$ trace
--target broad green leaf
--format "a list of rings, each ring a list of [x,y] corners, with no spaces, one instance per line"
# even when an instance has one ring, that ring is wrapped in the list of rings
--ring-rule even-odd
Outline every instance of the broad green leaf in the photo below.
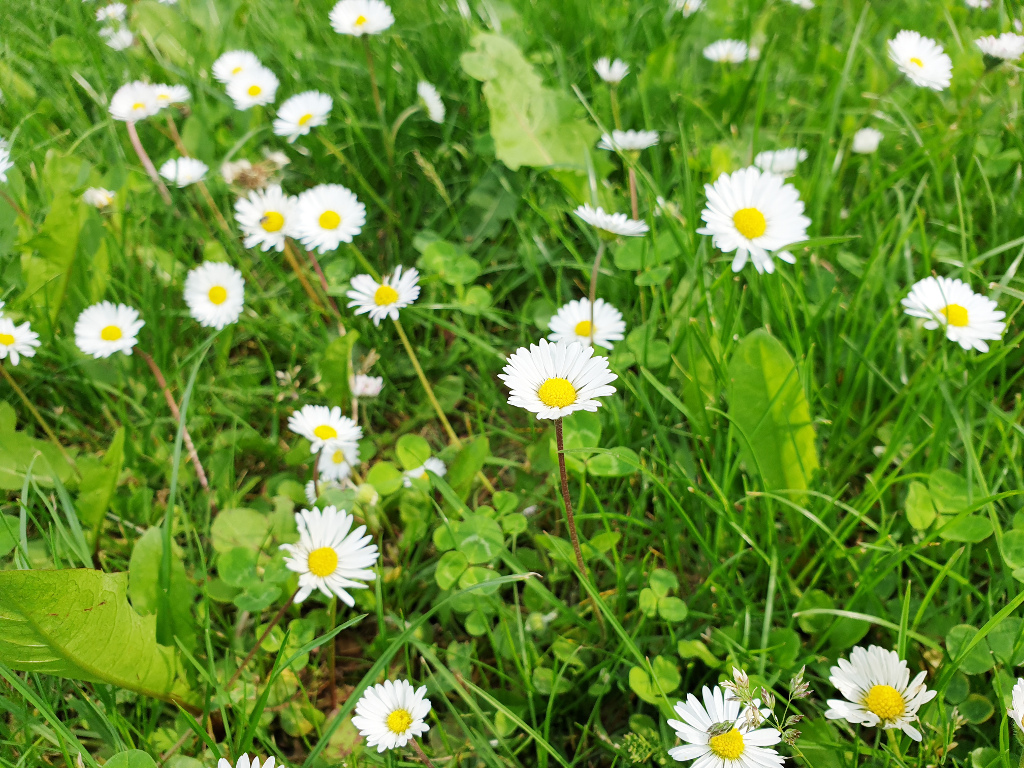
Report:
[[[970,506],[966,480],[961,476],[947,469],[939,469],[934,471],[929,475],[928,488],[935,505],[939,512],[947,514],[956,514]]]
[[[658,568],[653,571],[649,578],[651,588],[659,599],[664,597],[679,587],[679,582],[677,577],[673,572],[666,569]]]
[[[22,257],[22,272],[26,276],[25,301],[39,309],[48,311],[51,321],[55,322],[67,296],[70,278],[79,244],[79,237],[87,212],[83,205],[69,193],[62,193],[54,199],[43,223],[37,233],[24,245],[25,251]]]
[[[406,434],[399,438],[396,444],[396,455],[403,469],[407,471],[421,467],[432,454],[429,443],[419,435]]]
[[[475,513],[466,516],[464,520],[459,523],[454,533],[455,544],[457,549],[467,557],[469,564],[479,564],[489,562],[501,554],[504,549],[504,535],[498,523],[484,514]]]
[[[188,64],[190,57],[186,44],[192,37],[180,13],[166,5],[161,4],[154,0],[143,0],[131,6],[134,23],[143,39],[150,39],[159,51],[176,65],[180,67]]]
[[[588,472],[594,476],[605,477],[622,477],[637,472],[640,464],[639,457],[635,451],[623,446],[617,446],[589,458],[586,464]]]
[[[968,654],[960,665],[958,670],[968,675],[975,675],[987,672],[994,667],[994,659],[987,638],[983,638]],[[972,641],[979,630],[973,626],[961,624],[952,628],[946,635],[946,650],[951,660],[955,660],[964,648]]]
[[[981,724],[991,718],[995,711],[993,703],[986,697],[977,693],[972,693],[963,701],[958,706],[959,711],[968,722],[975,725]]]
[[[281,589],[278,585],[258,582],[249,586],[240,594],[233,597],[233,603],[241,610],[257,614],[276,602],[281,595]]]
[[[435,579],[439,587],[443,590],[451,589],[457,583],[459,578],[467,569],[469,562],[465,554],[459,551],[450,551],[443,554],[437,563],[435,570]]]
[[[236,547],[243,547],[256,551],[267,541],[270,523],[266,517],[253,509],[243,508],[221,510],[214,519],[211,528],[210,537],[212,545],[217,552],[225,552]]]
[[[1011,616],[1005,619],[991,630],[987,638],[990,648],[996,659],[1009,667],[1015,667],[1024,664],[1024,641],[1015,654],[1014,649],[1021,634],[1022,622],[1020,618]]]
[[[1002,542],[1003,550],[1003,558],[1010,567],[1015,569],[1024,567],[1024,531],[1016,530],[1010,530],[1004,534]]]
[[[822,590],[813,589],[805,592],[798,602],[795,611],[797,613],[814,609],[834,609],[834,602],[831,596]],[[827,614],[798,615],[797,621],[800,628],[805,633],[814,635],[822,633],[835,621],[835,617]]]
[[[146,752],[141,750],[128,750],[114,755],[106,761],[103,768],[156,768],[156,761]]]
[[[129,594],[133,606],[138,613],[144,616],[157,613],[159,596],[159,572],[162,556],[162,529],[151,526],[134,545],[129,563]],[[175,546],[175,553],[171,560],[171,614],[173,634],[190,650],[195,647],[196,642],[193,609],[195,588],[187,576],[180,550]]]
[[[910,485],[905,505],[907,519],[911,526],[917,530],[924,530],[931,526],[937,515],[932,498],[927,486],[922,483],[914,481]]]
[[[708,666],[715,669],[723,663],[716,658],[702,641],[696,640],[680,640],[677,644],[677,652],[681,659],[685,659],[698,658]]]
[[[658,600],[658,613],[663,620],[677,623],[684,621],[688,614],[688,607],[684,601],[677,597],[671,596],[663,597]]]
[[[489,308],[493,302],[493,298],[490,292],[486,287],[479,285],[474,285],[468,289],[460,304],[461,309],[468,314],[475,315],[479,315]]]
[[[490,455],[490,446],[487,437],[478,437],[466,444],[450,467],[447,480],[449,484],[463,501],[468,498],[476,474],[482,470],[485,461]]]
[[[350,383],[352,349],[359,337],[359,333],[348,329],[345,335],[333,339],[326,347],[320,360],[319,369],[322,380],[326,386],[325,393],[327,404],[331,406],[340,406],[345,412],[350,409],[351,396]]]
[[[658,337],[660,327],[654,323],[648,323],[635,327],[626,337],[626,346],[632,354],[639,365],[654,370],[665,366],[670,361],[670,346],[666,340]]]
[[[424,271],[437,274],[445,283],[455,286],[467,285],[475,281],[482,271],[479,262],[471,256],[463,246],[443,240],[437,240],[427,245],[417,263]]]
[[[33,478],[43,486],[51,486],[53,472],[63,482],[67,482],[72,473],[72,467],[64,458],[58,448],[48,441],[32,438],[24,432],[15,429],[16,418],[12,407],[6,402],[0,402],[0,489],[20,491],[25,481],[25,475],[31,465]]]
[[[614,264],[618,269],[638,271],[653,268],[677,260],[681,255],[678,244],[670,231],[666,230],[657,235],[654,239],[648,238],[627,238],[614,249],[613,256]]]
[[[231,586],[243,589],[256,583],[258,579],[256,568],[256,553],[250,549],[243,547],[236,547],[219,554],[217,558],[217,570],[220,577],[224,582]]]
[[[993,534],[991,519],[985,516],[974,514],[970,514],[945,526],[939,530],[939,536],[945,540],[950,541],[973,543],[980,543]]]
[[[95,531],[98,537],[99,528],[109,508],[123,466],[125,433],[124,427],[120,427],[116,432],[107,451],[102,459],[82,458],[78,460],[78,466],[81,476],[76,506],[80,518],[84,525]]]
[[[366,482],[375,488],[382,497],[391,495],[401,488],[403,479],[402,473],[390,462],[382,461],[375,464],[366,475]]]
[[[656,656],[651,664],[654,674],[653,680],[645,669],[641,667],[631,667],[628,678],[631,689],[643,700],[651,704],[660,705],[664,703],[663,694],[670,694],[678,688],[681,678],[678,670],[673,662],[662,656]]]

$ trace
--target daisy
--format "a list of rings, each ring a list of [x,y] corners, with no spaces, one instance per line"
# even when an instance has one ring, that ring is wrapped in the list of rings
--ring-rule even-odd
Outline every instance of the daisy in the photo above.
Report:
[[[705,184],[707,203],[700,216],[708,226],[697,229],[697,233],[712,236],[714,245],[725,253],[736,252],[732,265],[733,272],[739,272],[751,257],[758,272],[774,272],[775,266],[770,253],[783,246],[807,239],[807,228],[811,222],[804,214],[804,206],[795,187],[776,175],[764,172],[755,167],[748,167],[729,174],[723,174],[712,184]],[[787,251],[778,251],[776,255],[785,262],[794,263],[796,258]]]
[[[982,37],[975,41],[980,50],[986,55],[1007,61],[1017,61],[1024,53],[1024,36],[1009,32],[1005,32],[998,37],[992,36]]]
[[[280,186],[275,184],[263,191],[251,190],[248,196],[237,200],[235,206],[235,218],[245,237],[243,244],[247,249],[259,245],[261,250],[265,252],[271,249],[281,252],[285,246],[286,238],[293,230],[295,218],[296,198],[285,194]]]
[[[986,353],[989,347],[985,340],[999,340],[1005,328],[1003,320],[1005,313],[996,309],[997,305],[995,301],[973,291],[968,285],[958,279],[928,277],[914,284],[908,296],[902,300],[906,315],[925,319],[924,327],[932,331],[944,325],[947,338],[959,344],[965,350],[975,349]]]
[[[262,67],[260,60],[252,52],[244,50],[233,50],[223,54],[213,63],[212,70],[214,78],[226,85],[239,76],[246,72]]]
[[[187,102],[191,97],[190,91],[186,86],[180,85],[157,84],[152,86],[156,100],[161,107]]]
[[[395,19],[389,6],[381,0],[341,0],[333,8],[329,17],[333,29],[339,34],[358,36],[379,34],[393,25]]]
[[[804,10],[811,10],[815,7],[812,0],[789,0],[789,2],[799,7]]]
[[[8,357],[12,365],[17,366],[21,356],[28,357],[34,357],[36,348],[40,346],[38,334],[32,331],[29,322],[17,325],[10,319],[0,314],[0,360]]]
[[[558,419],[580,410],[594,412],[601,404],[596,398],[612,395],[616,389],[609,384],[618,377],[609,370],[607,358],[593,356],[595,350],[578,342],[553,344],[542,338],[538,345],[519,349],[509,357],[502,373],[498,375],[510,390],[508,403],[535,413],[541,419]]]
[[[108,207],[113,203],[115,196],[115,192],[102,188],[97,188],[89,187],[82,195],[82,200],[87,204],[100,209]]]
[[[950,85],[952,70],[952,63],[950,58],[936,41],[921,35],[915,31],[904,30],[897,33],[896,37],[888,42],[889,57],[898,67],[916,85],[939,91],[943,90]]]
[[[202,180],[208,170],[208,166],[200,160],[188,157],[167,160],[159,170],[160,175],[169,182],[174,183],[177,187],[182,188]]]
[[[1024,733],[1024,679],[1019,678],[1011,691],[1011,701],[1012,707],[1007,709],[1007,715]]]
[[[416,691],[407,680],[385,682],[367,689],[356,705],[356,713],[351,722],[367,740],[367,747],[377,746],[378,754],[390,749],[405,747],[410,739],[420,736],[430,728],[424,721],[431,709],[431,702],[425,698],[426,687],[422,686]]]
[[[156,92],[150,84],[139,81],[133,81],[120,87],[111,99],[109,107],[109,112],[114,119],[127,122],[136,122],[158,113],[161,107],[156,98]]]
[[[549,322],[551,332],[547,338],[554,342],[570,342],[577,341],[586,346],[590,346],[592,337],[595,345],[609,349],[613,347],[613,342],[623,339],[626,326],[621,313],[615,307],[601,299],[596,299],[592,312],[589,298],[582,298],[568,303],[561,307]]]
[[[96,10],[96,20],[100,22],[111,21],[124,21],[127,9],[123,3],[115,2]]]
[[[618,84],[629,74],[629,67],[626,63],[619,59],[611,60],[607,57],[601,57],[593,65],[596,72],[601,79],[606,82],[612,84]]]
[[[729,39],[724,39],[715,42],[703,49],[703,55],[706,59],[717,62],[730,63],[742,63],[749,57],[749,49],[746,42]]]
[[[285,564],[288,569],[299,574],[299,588],[294,602],[301,603],[317,588],[327,597],[336,596],[350,607],[354,606],[354,600],[347,590],[368,588],[363,582],[375,580],[375,573],[371,569],[378,559],[378,549],[369,535],[365,535],[365,525],[352,530],[354,516],[333,506],[327,506],[322,512],[318,509],[303,510],[295,515],[300,537],[297,543],[280,545],[280,549],[287,553]]]
[[[675,10],[681,12],[684,18],[687,18],[704,8],[705,0],[675,0],[674,6]]]
[[[307,135],[313,127],[325,125],[333,105],[332,97],[317,91],[307,91],[294,95],[283,102],[278,110],[278,116],[272,125],[275,135],[286,137],[289,143],[293,143],[299,136]]]
[[[267,105],[273,103],[279,83],[277,76],[269,69],[261,65],[244,71],[232,79],[227,85],[227,95],[233,99],[235,108],[239,110],[247,110],[255,106]]]
[[[414,480],[425,476],[427,470],[439,476],[445,476],[447,469],[443,461],[436,457],[429,457],[422,466],[403,472],[403,485],[407,488],[411,488]]]
[[[754,159],[754,164],[763,170],[777,174],[785,177],[793,174],[798,164],[807,158],[808,154],[807,150],[796,148],[788,148],[780,150],[760,152]]]
[[[192,317],[203,326],[220,330],[225,326],[237,322],[244,305],[244,281],[240,271],[225,262],[206,262],[188,273],[184,288],[184,298]]]
[[[419,98],[426,110],[428,118],[432,121],[439,124],[444,122],[446,111],[444,103],[435,87],[430,83],[426,81],[420,81],[417,86],[417,93]]]
[[[144,321],[140,320],[138,311],[131,307],[121,304],[115,305],[108,301],[104,301],[86,308],[80,315],[74,329],[77,347],[84,353],[98,359],[107,358],[120,351],[130,356],[137,341],[137,334],[144,325]]]
[[[897,653],[873,645],[868,648],[854,647],[849,660],[840,659],[837,666],[831,668],[830,680],[846,699],[828,700],[829,708],[824,715],[829,719],[844,719],[851,723],[875,727],[880,725],[885,729],[899,728],[915,741],[922,741],[922,734],[910,723],[916,718],[920,707],[935,697],[936,691],[928,690],[924,683],[926,672],[922,671],[911,682],[906,661],[900,659]]]
[[[355,445],[363,436],[362,428],[351,419],[341,413],[340,407],[336,406],[332,408],[326,406],[306,405],[300,410],[292,413],[288,421],[288,426],[291,431],[309,440],[311,444],[310,453],[317,453],[328,441],[337,440],[343,443]]]
[[[319,253],[334,250],[343,242],[348,243],[359,233],[366,220],[365,207],[351,190],[339,184],[321,184],[305,191],[298,197],[296,213],[295,234],[307,248],[316,249]]]
[[[247,753],[243,753],[238,759],[234,768],[261,768],[259,757],[253,756],[251,763]],[[271,756],[267,758],[262,765],[262,768],[275,768],[275,758]],[[231,763],[224,758],[220,758],[218,764],[218,768],[232,768]],[[159,0],[165,4],[173,4],[177,0]]]
[[[971,8],[980,9],[986,9],[991,7],[991,0],[965,0],[965,4]]]
[[[641,131],[631,130],[625,131],[615,130],[610,134],[604,133],[597,148],[614,151],[639,151],[658,144],[659,136],[657,131]]]
[[[883,137],[882,132],[872,127],[869,127],[858,130],[855,134],[852,141],[852,152],[860,154],[870,154],[876,152]]]
[[[574,213],[585,222],[604,232],[614,235],[629,236],[642,236],[650,230],[645,222],[631,219],[622,213],[607,213],[599,206],[595,209],[590,207],[588,203],[576,208]]]
[[[338,481],[343,480],[351,474],[352,466],[359,462],[359,452],[357,443],[346,442],[339,440],[328,440],[319,454],[318,471],[320,479],[327,481]]]
[[[0,137],[0,183],[7,183],[7,171],[14,166],[13,162],[10,155],[10,148],[8,142],[4,139]]]
[[[740,702],[728,696],[721,687],[716,686],[713,691],[707,685],[702,689],[703,705],[692,692],[685,703],[679,700],[673,710],[682,720],[671,719],[666,722],[686,744],[670,749],[668,754],[677,761],[695,760],[694,766],[705,768],[782,768],[783,758],[771,746],[781,742],[781,734],[775,728],[754,728],[749,725],[747,708],[741,708]],[[755,707],[761,703],[755,699]]]
[[[377,397],[381,392],[383,385],[383,378],[357,374],[350,381],[350,388],[354,397]]]
[[[420,291],[418,283],[419,273],[414,267],[403,273],[403,266],[397,266],[393,275],[384,277],[379,283],[368,274],[356,275],[351,281],[351,289],[345,294],[350,300],[348,307],[355,308],[355,315],[368,314],[376,327],[386,316],[397,322],[399,315],[399,310],[411,304],[418,298]]]
[[[135,39],[131,31],[125,27],[121,26],[110,26],[106,27],[102,27],[99,31],[100,36],[103,37],[107,45],[114,50],[119,51],[124,50],[132,45]]]

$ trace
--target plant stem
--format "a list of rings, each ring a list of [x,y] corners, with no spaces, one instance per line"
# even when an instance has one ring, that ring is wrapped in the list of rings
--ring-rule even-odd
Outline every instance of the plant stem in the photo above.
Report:
[[[278,624],[297,596],[298,590],[290,596],[288,601],[283,605],[260,636],[255,644],[226,685],[224,690],[229,690],[237,680],[244,669],[248,664],[274,627]]]
[[[450,442],[460,449],[464,445],[455,432],[443,411],[423,370],[412,346],[399,319],[395,319],[394,324],[408,356],[431,403],[449,438]]]
[[[212,197],[204,181],[199,180],[196,184],[207,204],[212,211],[216,220],[223,231],[229,236],[233,236],[231,229]]]
[[[416,740],[411,738],[410,743],[420,758],[425,764],[431,768],[436,768],[429,758],[426,755]]]
[[[635,169],[631,166],[628,171],[628,177],[629,183],[632,217],[635,221],[639,219],[637,185],[637,181]]]
[[[161,178],[151,160],[143,147],[135,126],[134,121],[127,121],[126,125],[130,140],[136,153],[151,179],[156,185],[163,200],[167,205],[171,205],[172,201],[169,191]]]
[[[29,216],[13,198],[4,190],[0,189],[0,195],[12,208],[16,213],[19,216],[31,227],[33,223],[31,218]]]
[[[587,571],[581,552],[569,493],[564,454],[563,429],[562,418],[557,418],[556,423],[556,436],[562,496],[567,517],[571,541],[573,546],[578,566],[583,576],[586,577]]]
[[[73,469],[76,475],[79,475],[78,470],[74,462],[45,420],[20,387],[11,376],[4,366],[0,364],[0,372],[6,380],[18,395],[48,437],[58,449],[63,457]]]
[[[339,309],[334,297],[329,294],[329,289],[327,280],[313,249],[304,249],[319,279],[321,286],[333,312],[340,322],[342,317]]]
[[[295,273],[308,296],[319,309],[324,310],[325,306],[318,296],[302,270],[302,268],[293,251],[290,241],[286,239],[284,251],[285,258]]]
[[[600,265],[606,248],[606,241],[602,238],[599,242],[599,246],[596,255],[592,272],[589,290],[590,314],[590,337],[591,347],[594,343],[594,307],[596,300],[597,285]]]
[[[613,117],[613,121],[615,128],[621,130],[621,122],[619,106],[617,95],[617,84],[612,84],[610,87],[610,100]]]

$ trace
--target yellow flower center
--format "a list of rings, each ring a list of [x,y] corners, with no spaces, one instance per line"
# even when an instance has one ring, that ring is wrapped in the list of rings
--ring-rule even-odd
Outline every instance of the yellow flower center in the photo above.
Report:
[[[169,101],[170,97],[169,94],[163,93],[156,95],[157,100],[160,101]]]
[[[745,746],[743,736],[735,727],[725,733],[709,738],[708,745],[713,754],[720,758],[727,760],[735,760],[739,758],[745,750]]]
[[[558,377],[546,379],[540,387],[537,394],[542,403],[550,407],[563,408],[574,403],[577,397],[576,389],[568,380]]]
[[[300,117],[298,121],[298,125],[305,126],[313,117],[312,113],[308,113]]]
[[[405,733],[411,725],[413,721],[411,714],[406,710],[402,709],[396,709],[389,714],[386,720],[386,725],[389,730],[394,733],[400,735]]]
[[[0,333],[0,345],[9,346],[13,345],[15,342],[15,337],[10,334]]]
[[[314,435],[321,440],[328,440],[337,437],[337,433],[336,429],[329,425],[318,425],[313,431]]]
[[[388,285],[382,285],[375,291],[374,298],[375,304],[379,306],[384,306],[392,304],[398,300],[399,296],[395,289]]]
[[[577,336],[588,337],[590,336],[592,328],[592,323],[588,320],[583,320],[576,324],[574,331]]]
[[[940,312],[946,319],[948,324],[957,327],[963,327],[969,325],[969,318],[967,309],[960,305],[956,304],[951,304],[940,310]]]
[[[231,75],[236,75],[243,71],[243,67],[241,66],[235,66],[231,71]]]
[[[766,221],[764,216],[757,208],[744,208],[736,212],[733,217],[734,224],[740,233],[749,240],[762,236],[766,230]]]
[[[285,219],[281,213],[274,211],[266,211],[259,221],[263,229],[268,232],[278,232],[283,228]]]
[[[894,687],[887,685],[874,685],[863,700],[863,704],[868,710],[876,715],[883,721],[892,721],[902,716],[905,710],[905,702],[901,694]]]
[[[214,286],[209,290],[208,295],[210,302],[216,305],[222,305],[227,299],[228,295],[226,289],[221,286]]]
[[[115,325],[110,325],[103,328],[100,333],[101,339],[105,341],[116,341],[121,339],[123,335],[122,329]]]
[[[923,69],[923,62],[920,58],[916,57],[911,57],[910,59],[910,63],[914,64],[919,67]]]
[[[144,109],[145,105],[144,103],[137,102],[132,105],[132,111]]]
[[[345,456],[343,451],[339,449],[340,450],[336,450],[332,456],[332,462],[335,464],[342,464],[345,460]]]
[[[363,15],[359,15],[356,19],[354,23],[355,27],[360,27],[367,23],[367,18]]]
[[[322,547],[311,551],[308,557],[308,567],[310,572],[316,576],[321,578],[329,576],[336,570],[338,563],[338,557],[336,551],[331,547]]]
[[[321,227],[325,229],[332,230],[336,229],[341,224],[341,218],[339,214],[334,211],[329,210],[321,214],[318,220]]]
[[[260,95],[263,89],[258,85],[254,84],[247,89],[248,94],[253,97]]]

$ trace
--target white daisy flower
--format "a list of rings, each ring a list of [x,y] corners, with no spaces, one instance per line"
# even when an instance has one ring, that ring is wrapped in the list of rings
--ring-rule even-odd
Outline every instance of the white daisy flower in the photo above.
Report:
[[[703,49],[703,55],[706,59],[717,62],[738,64],[747,60],[750,50],[746,42],[730,39],[724,39],[715,42]]]
[[[307,501],[310,506],[315,506],[318,500],[317,489],[319,488],[320,494],[329,489],[336,489],[340,490],[342,486],[339,482],[331,481],[324,481],[322,478],[315,482],[311,480],[305,485],[304,490]]]
[[[109,112],[114,119],[127,122],[136,122],[156,114],[162,108],[156,99],[156,92],[150,84],[139,81],[133,81],[120,87],[111,99],[109,107]]]
[[[429,457],[424,464],[419,467],[408,470],[403,473],[403,485],[407,488],[411,488],[413,484],[413,480],[423,477],[427,470],[439,476],[445,476],[447,469],[443,461],[436,457]]]
[[[352,608],[354,600],[347,590],[368,588],[364,581],[372,581],[377,577],[372,569],[378,558],[378,549],[363,525],[351,530],[355,519],[350,513],[329,505],[322,512],[318,509],[303,510],[295,515],[300,537],[297,543],[280,545],[280,549],[289,554],[284,561],[288,569],[299,574],[299,589],[294,602],[301,603],[317,588],[326,597],[335,596]]]
[[[857,131],[854,135],[851,148],[854,153],[863,154],[870,154],[876,152],[883,137],[882,132],[877,129],[871,127],[867,127]]]
[[[903,30],[898,33],[894,39],[888,41],[889,57],[908,78],[916,85],[940,91],[948,87],[951,81],[952,65],[950,57],[944,53],[942,46],[932,39],[924,37],[915,31]]]
[[[273,125],[275,135],[286,137],[289,143],[293,143],[299,136],[307,135],[313,127],[325,125],[333,106],[332,97],[318,91],[307,91],[294,95],[283,102],[278,110],[278,115]]]
[[[595,345],[609,349],[613,347],[613,341],[623,340],[626,325],[622,315],[614,306],[599,298],[594,303],[592,313],[589,298],[582,298],[563,305],[549,321],[550,332],[548,339],[554,342],[570,342],[577,341],[586,346],[590,346],[592,337]]]
[[[420,736],[430,728],[424,721],[431,709],[431,702],[425,698],[426,686],[421,687],[416,691],[407,680],[387,681],[367,689],[357,703],[352,723],[367,740],[367,747],[377,747],[378,753],[406,746],[409,740]]]
[[[108,207],[114,202],[115,194],[113,191],[102,188],[95,188],[91,187],[86,189],[82,196],[82,200],[87,204],[100,209]]]
[[[373,397],[377,397],[382,390],[383,384],[383,378],[370,376],[361,374],[356,374],[350,381],[350,386],[353,396],[361,398]]]
[[[601,57],[593,65],[596,72],[603,81],[613,84],[618,84],[629,74],[629,67],[626,63],[619,59],[610,60],[608,57]]]
[[[8,142],[4,139],[0,137],[0,183],[7,183],[7,171],[14,166],[10,153],[10,148]]]
[[[181,85],[156,84],[152,86],[157,103],[162,107],[187,102],[191,97],[190,90],[185,86]]]
[[[789,0],[789,2],[799,7],[804,10],[812,10],[815,6],[812,0]]]
[[[198,159],[189,157],[182,157],[174,159],[168,159],[159,170],[160,175],[166,180],[182,188],[202,180],[208,170],[208,166]]]
[[[702,689],[703,705],[692,692],[685,703],[679,700],[673,709],[682,720],[671,719],[666,722],[686,744],[669,749],[669,756],[678,761],[695,760],[694,768],[781,768],[784,759],[771,747],[781,741],[781,734],[775,728],[754,728],[749,725],[747,709],[717,686],[712,690],[706,686]],[[755,699],[755,707],[761,703]],[[761,710],[764,717],[768,711]]]
[[[916,741],[922,741],[922,735],[911,723],[917,716],[919,708],[936,696],[936,691],[927,689],[924,682],[927,673],[922,671],[911,682],[909,669],[905,660],[901,660],[896,652],[873,645],[868,648],[855,647],[850,654],[850,660],[840,659],[837,666],[831,668],[830,680],[846,699],[828,700],[829,708],[824,715],[829,719],[844,719],[851,723],[886,729],[898,728]]]
[[[34,357],[36,348],[40,346],[38,334],[32,331],[29,321],[17,326],[11,319],[4,316],[0,312],[0,360],[8,358],[13,366],[18,366],[21,356],[28,357]]]
[[[116,2],[97,9],[95,16],[97,21],[101,22],[110,21],[124,21],[127,9],[124,3]]]
[[[970,287],[959,279],[928,277],[914,284],[908,296],[901,301],[907,315],[925,319],[924,327],[929,330],[945,327],[947,338],[959,344],[965,350],[975,349],[986,353],[989,347],[985,340],[1000,340],[1005,328],[1005,313],[996,309],[997,305],[995,301],[973,291]]]
[[[244,111],[256,106],[268,105],[274,102],[279,81],[276,75],[269,69],[261,65],[246,70],[236,76],[228,83],[226,88],[228,96],[232,98],[235,108]]]
[[[341,481],[350,476],[353,466],[359,462],[359,452],[357,443],[347,442],[339,440],[330,440],[325,443],[318,460],[318,469],[319,477],[325,481]]]
[[[258,756],[254,756],[251,761],[247,753],[243,753],[237,760],[234,768],[261,768],[261,766]],[[271,768],[275,768],[275,758],[271,756],[267,758],[262,764],[262,768]],[[218,764],[218,768],[232,768],[231,763],[224,758],[220,758]],[[159,0],[165,4],[173,4],[177,0]]]
[[[134,44],[135,39],[132,33],[127,27],[114,25],[103,27],[99,31],[100,35],[111,49],[118,51],[125,50]]]
[[[594,412],[601,404],[596,398],[612,395],[616,389],[609,384],[618,377],[610,371],[606,357],[594,357],[594,348],[575,342],[553,344],[542,338],[538,345],[520,348],[508,358],[507,363],[499,377],[511,391],[507,403],[535,413],[541,419],[558,419],[580,410]]]
[[[705,0],[674,0],[674,9],[679,12],[681,12],[684,18],[688,18],[703,8],[705,4]]]
[[[658,144],[659,140],[658,131],[614,130],[610,134],[604,133],[597,148],[614,151],[640,151]]]
[[[229,264],[222,262],[206,262],[188,272],[184,288],[184,298],[192,317],[203,326],[220,330],[225,326],[237,322],[244,305],[244,280],[240,271]]]
[[[348,308],[354,308],[356,315],[367,314],[377,327],[386,316],[396,321],[399,316],[399,310],[415,302],[421,290],[418,284],[419,273],[414,267],[404,272],[402,266],[398,266],[392,275],[384,277],[379,283],[369,275],[363,274],[352,277],[351,288],[345,295],[351,300],[348,304]]]
[[[235,218],[245,237],[243,244],[247,249],[258,246],[265,252],[271,249],[281,252],[285,248],[286,237],[292,233],[294,228],[297,199],[285,194],[280,186],[275,184],[262,191],[251,190],[247,197],[237,200],[235,206]]]
[[[807,150],[796,148],[789,148],[780,150],[760,152],[754,159],[754,164],[763,170],[785,177],[793,174],[798,164],[807,158],[808,154]]]
[[[770,254],[774,251],[779,258],[789,263],[795,263],[795,257],[787,251],[776,251],[781,247],[807,239],[807,228],[812,221],[803,215],[804,205],[796,188],[775,174],[764,172],[755,167],[749,167],[729,174],[724,173],[712,184],[705,184],[707,203],[700,216],[708,226],[697,229],[697,233],[712,236],[714,246],[726,253],[736,252],[732,265],[733,272],[739,272],[751,257],[758,272],[774,272],[775,266]]]
[[[984,54],[1007,61],[1017,61],[1024,53],[1024,36],[1009,32],[1005,32],[998,36],[985,36],[976,40],[976,44]]]
[[[336,440],[343,443],[355,445],[363,436],[363,429],[351,419],[343,415],[340,408],[314,405],[305,405],[298,411],[293,412],[289,417],[288,426],[291,431],[307,439],[311,443],[310,452],[315,453],[320,451],[328,441]]]
[[[314,249],[321,253],[337,249],[341,242],[349,243],[359,234],[366,220],[365,207],[351,190],[339,184],[321,184],[305,191],[298,198],[296,212],[295,235],[307,248]]]
[[[354,36],[373,35],[378,34],[391,27],[394,23],[395,19],[389,6],[381,0],[341,0],[334,7],[330,14],[330,22],[336,33]]]
[[[444,103],[437,89],[430,83],[426,81],[420,81],[417,86],[417,93],[426,110],[429,119],[434,122],[440,124],[444,122],[446,111]]]
[[[1006,709],[1008,716],[1023,733],[1024,731],[1024,679],[1018,679],[1011,692],[1011,708]]]
[[[213,76],[221,83],[226,85],[242,74],[262,67],[261,62],[255,54],[246,50],[233,50],[222,54],[214,63],[212,67]]]
[[[80,314],[74,329],[77,347],[84,353],[98,359],[107,358],[119,351],[130,356],[137,341],[137,334],[145,323],[139,317],[138,311],[131,307],[121,304],[115,305],[107,300],[87,308]]]
[[[977,9],[986,9],[992,6],[991,0],[965,0],[965,4],[969,7]]]
[[[623,213],[606,213],[600,205],[595,209],[586,204],[575,209],[574,213],[584,221],[598,229],[613,235],[630,236],[643,236],[649,231],[649,227],[644,221],[634,220],[628,217]]]

